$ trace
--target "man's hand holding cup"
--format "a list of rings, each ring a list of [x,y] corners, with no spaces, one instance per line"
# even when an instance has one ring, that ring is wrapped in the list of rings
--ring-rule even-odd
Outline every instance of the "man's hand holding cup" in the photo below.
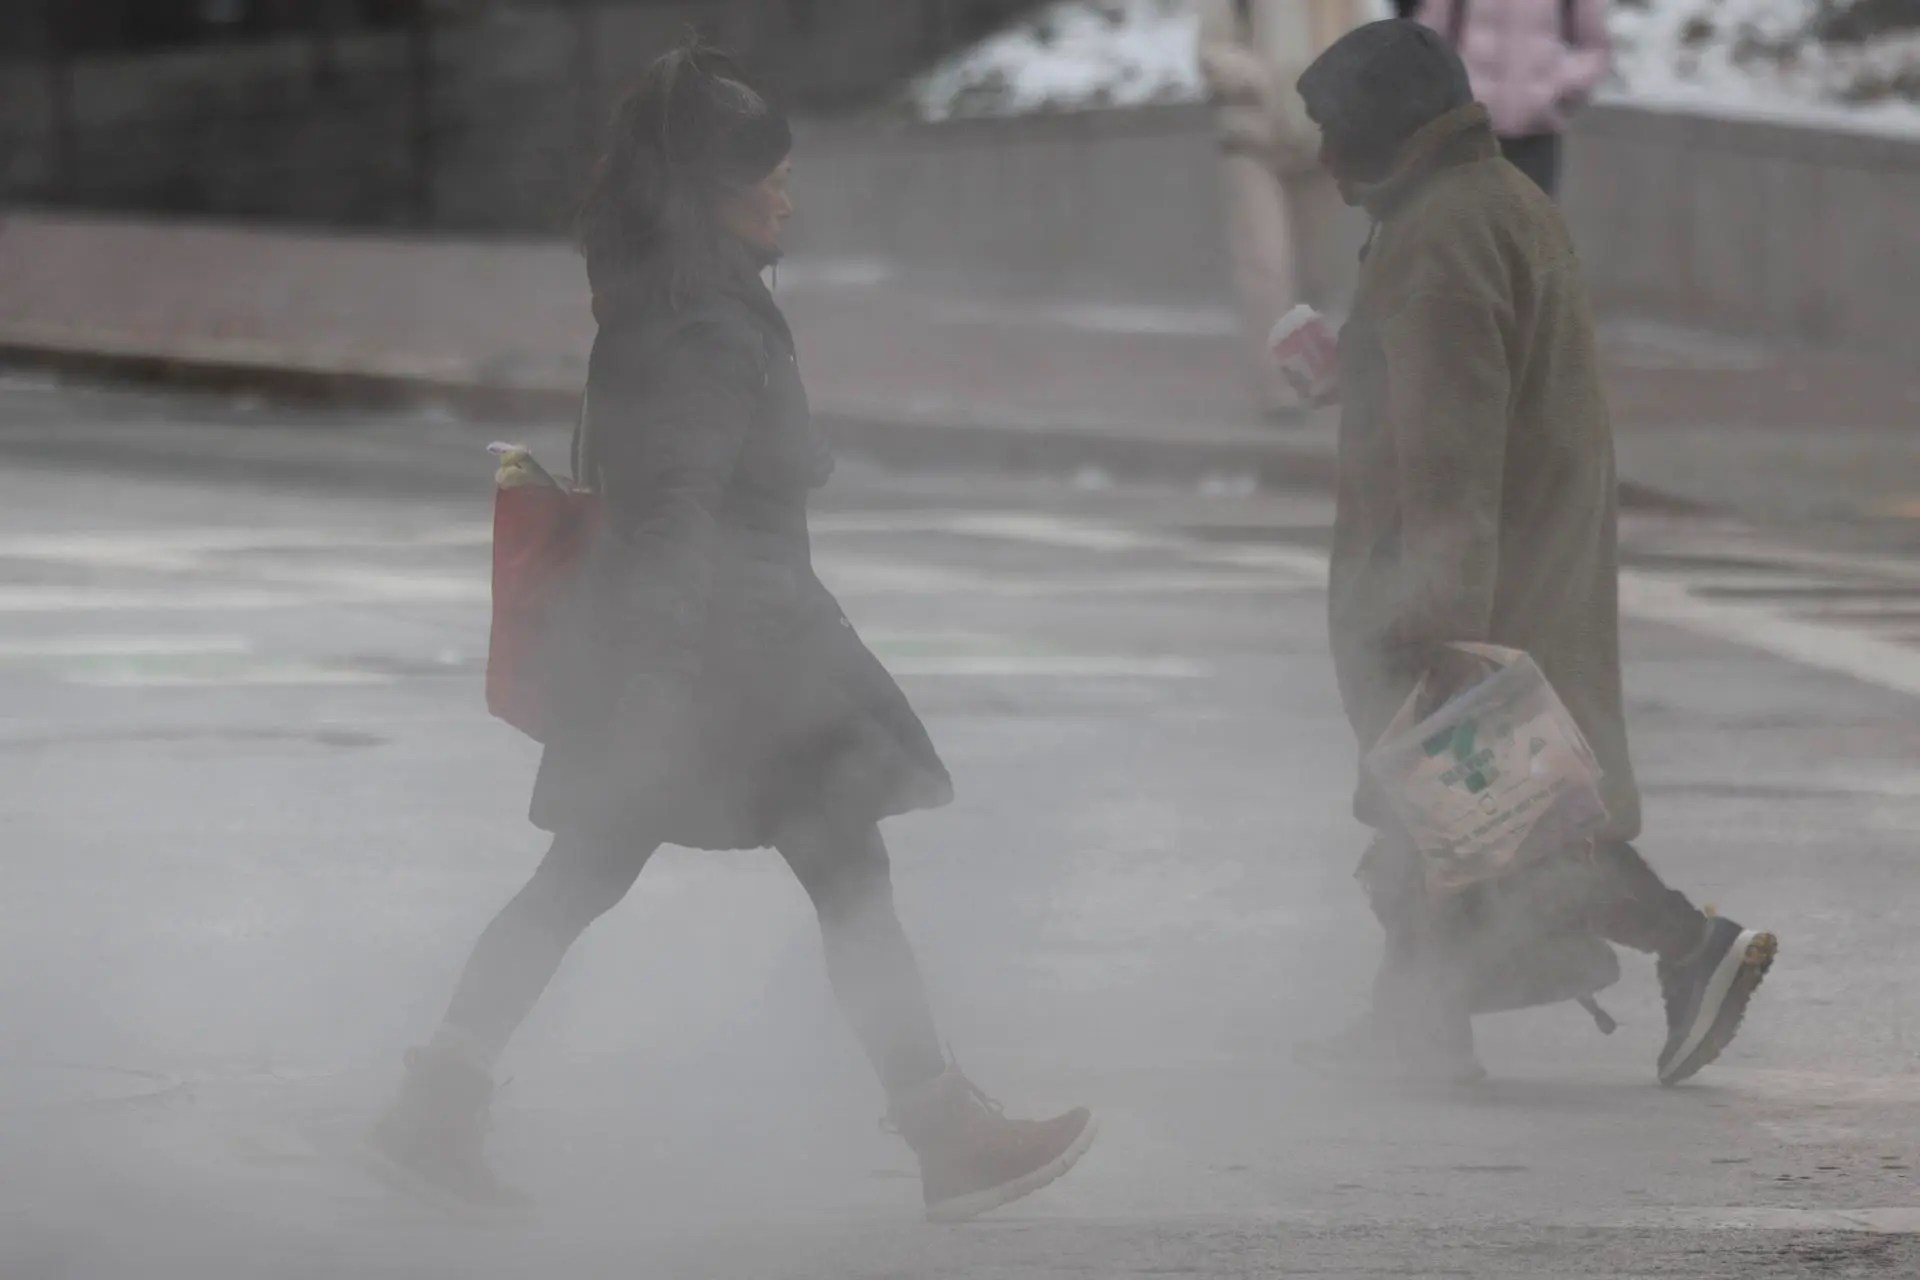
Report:
[[[1270,334],[1270,349],[1283,374],[1303,403],[1318,406],[1334,403],[1339,396],[1339,338],[1332,324],[1312,307],[1301,303],[1282,317]]]

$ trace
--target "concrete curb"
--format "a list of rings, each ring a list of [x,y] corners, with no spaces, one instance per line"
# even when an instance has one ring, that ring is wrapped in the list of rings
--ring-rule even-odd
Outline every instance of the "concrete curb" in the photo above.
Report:
[[[45,335],[0,327],[0,362],[61,374],[214,392],[251,392],[290,402],[355,407],[400,408],[441,405],[483,422],[575,416],[579,401],[578,389],[481,379],[461,368],[421,369],[367,359],[302,357],[297,362],[275,347],[226,340],[198,350],[168,350],[109,341],[79,343],[64,333]]]
[[[1192,484],[1224,478],[1275,491],[1327,491],[1336,482],[1337,461],[1332,448],[1285,438],[1286,427],[1275,427],[1272,440],[1243,431],[1172,436],[1086,426],[981,417],[969,420],[823,402],[815,406],[816,418],[834,450],[899,470],[941,468],[1071,476],[1091,471],[1116,480]],[[569,421],[578,411],[578,388],[484,380],[455,370],[353,367],[347,362],[297,364],[239,341],[211,352],[155,351],[118,343],[81,344],[68,335],[25,334],[0,330],[0,364],[91,378],[217,392],[249,392],[299,404],[396,409],[439,406],[475,422]],[[1622,481],[1622,505],[1634,510],[1678,514],[1708,511],[1703,504]]]

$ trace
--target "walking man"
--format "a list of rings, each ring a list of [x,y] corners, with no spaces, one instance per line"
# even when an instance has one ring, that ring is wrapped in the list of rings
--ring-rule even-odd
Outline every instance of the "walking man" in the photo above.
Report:
[[[1410,20],[1387,20],[1350,32],[1307,70],[1298,87],[1322,137],[1322,160],[1348,200],[1374,221],[1350,318],[1341,336],[1341,469],[1331,577],[1331,639],[1343,701],[1363,752],[1374,744],[1423,675],[1443,689],[1468,678],[1450,663],[1448,644],[1473,640],[1527,651],[1550,680],[1598,753],[1610,821],[1590,851],[1570,851],[1535,909],[1541,933],[1603,939],[1657,956],[1669,1027],[1656,1067],[1663,1084],[1679,1084],[1712,1062],[1727,1047],[1776,952],[1775,937],[1705,914],[1659,877],[1629,843],[1640,834],[1640,804],[1624,728],[1617,590],[1617,505],[1614,453],[1587,290],[1565,226],[1550,199],[1506,160],[1460,59],[1437,32]],[[1356,816],[1381,833],[1361,872],[1389,941],[1372,1017],[1344,1048],[1430,1074],[1476,1078],[1471,1014],[1591,992],[1562,990],[1533,999],[1490,996],[1485,902],[1428,897],[1414,851],[1396,835],[1385,805],[1362,786]]]

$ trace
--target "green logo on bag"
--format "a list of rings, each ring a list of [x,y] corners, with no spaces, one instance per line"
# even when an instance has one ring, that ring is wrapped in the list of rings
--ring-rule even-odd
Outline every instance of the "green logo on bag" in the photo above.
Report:
[[[1463,786],[1470,794],[1478,795],[1486,791],[1499,775],[1491,766],[1494,758],[1493,749],[1479,747],[1477,721],[1469,720],[1457,726],[1433,735],[1423,743],[1423,750],[1429,759],[1450,754],[1457,764],[1440,776],[1441,784],[1448,787]]]
[[[1463,763],[1473,756],[1477,742],[1477,721],[1469,720],[1453,728],[1441,731],[1423,742],[1424,753],[1431,758],[1450,751],[1456,760]]]

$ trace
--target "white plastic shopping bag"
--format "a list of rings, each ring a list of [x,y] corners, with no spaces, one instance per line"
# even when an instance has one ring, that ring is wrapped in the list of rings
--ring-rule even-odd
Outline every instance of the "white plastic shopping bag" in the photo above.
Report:
[[[1497,877],[1518,864],[1585,844],[1606,821],[1598,762],[1575,721],[1534,662],[1523,652],[1493,646],[1460,644],[1451,647],[1487,663],[1488,676],[1420,721],[1424,684],[1410,696],[1363,765],[1422,854],[1430,890],[1446,894]]]

